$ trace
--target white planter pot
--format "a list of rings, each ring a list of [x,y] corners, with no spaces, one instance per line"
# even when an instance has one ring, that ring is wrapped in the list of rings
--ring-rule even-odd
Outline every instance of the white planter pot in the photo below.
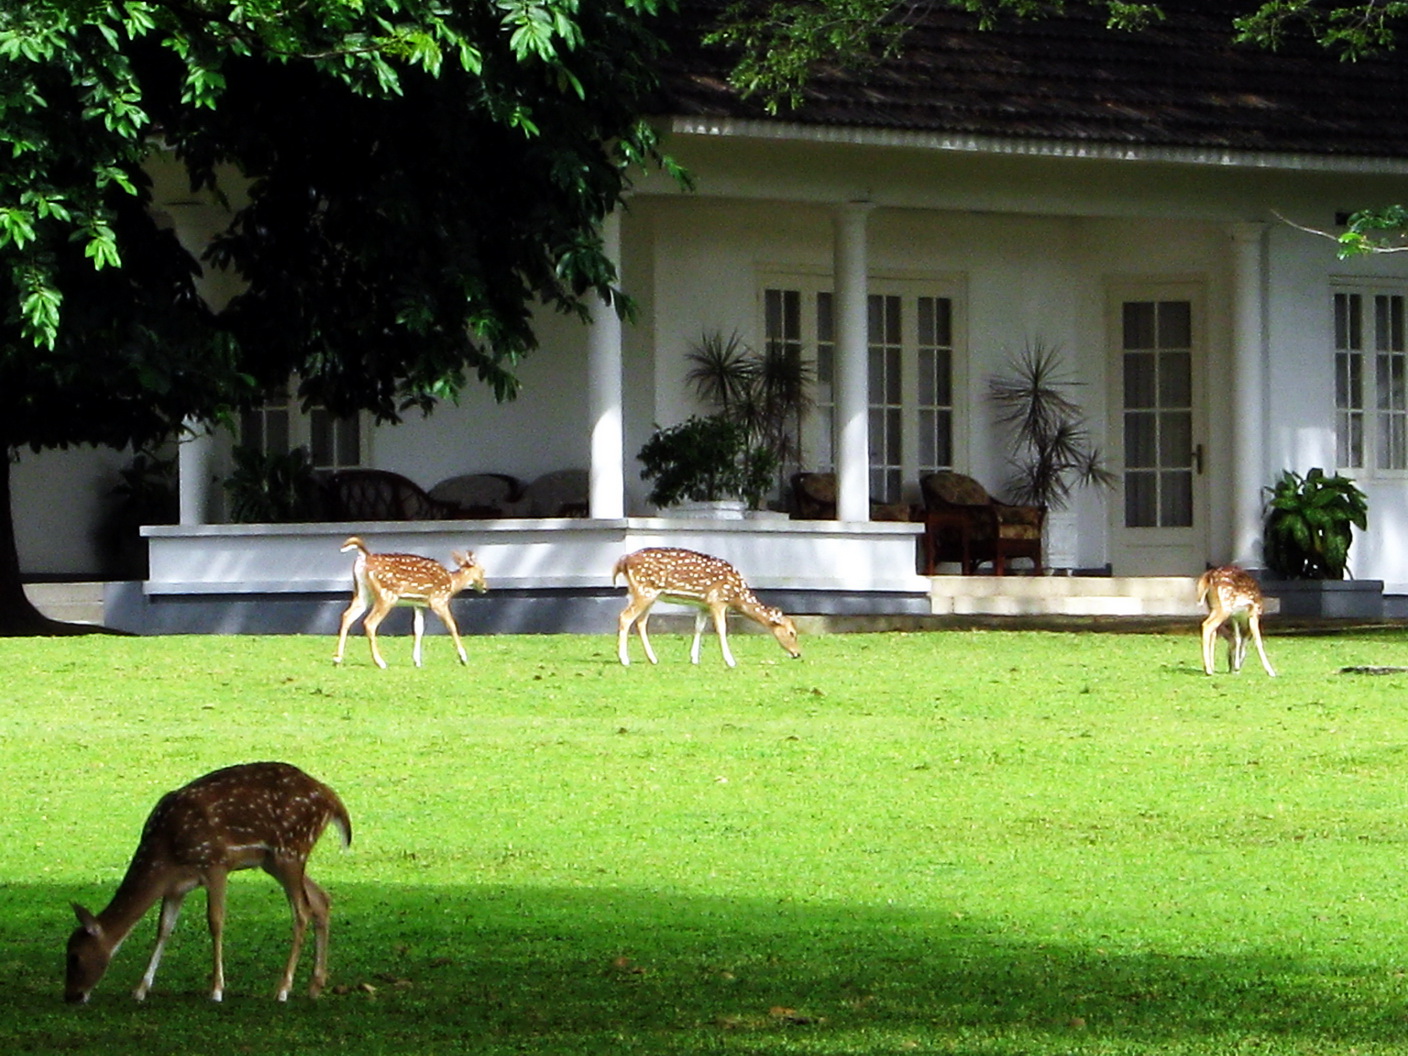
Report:
[[[666,512],[670,515],[685,518],[712,520],[743,520],[746,508],[745,503],[738,499],[679,503]]]
[[[1078,519],[1075,511],[1068,509],[1058,510],[1048,510],[1045,519],[1043,544],[1045,553],[1045,568],[1050,569],[1070,569],[1077,566],[1078,550]]]

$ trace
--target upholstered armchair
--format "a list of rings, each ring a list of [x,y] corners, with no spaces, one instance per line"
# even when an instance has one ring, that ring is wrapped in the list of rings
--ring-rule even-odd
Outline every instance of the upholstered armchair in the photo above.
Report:
[[[996,575],[1005,575],[1007,560],[1019,557],[1031,558],[1038,573],[1042,567],[1041,547],[1045,507],[1016,506],[996,500],[973,478],[950,471],[942,471],[921,477],[920,487],[925,509],[924,553],[926,574],[932,575],[938,562],[957,562],[965,575],[972,575],[980,564],[991,561]]]
[[[793,509],[792,518],[802,520],[834,520],[837,516],[837,478],[833,472],[799,472],[792,475]]]

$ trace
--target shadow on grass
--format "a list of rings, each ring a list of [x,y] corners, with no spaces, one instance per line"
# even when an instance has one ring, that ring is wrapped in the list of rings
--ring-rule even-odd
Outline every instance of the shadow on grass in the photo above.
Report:
[[[62,945],[72,922],[63,891],[48,886],[9,886],[0,892],[0,959],[10,980],[0,1011],[0,1052],[191,1053],[575,1052],[856,1051],[1066,1052],[1114,1046],[1118,1052],[1224,1052],[1230,1039],[1265,1038],[1259,1052],[1298,1051],[1307,1043],[1388,1044],[1403,1032],[1402,981],[1384,967],[1306,962],[1272,952],[1106,954],[1098,944],[1045,943],[942,911],[777,903],[597,889],[472,888],[333,883],[332,991],[316,1003],[299,994],[282,1008],[269,997],[287,949],[287,913],[274,885],[241,886],[232,893],[227,939],[228,997],[214,1007],[203,997],[209,956],[201,895],[193,897],[148,1002],[138,1006],[128,994],[145,964],[155,926],[150,916],[131,937],[86,1009],[61,1003]]]

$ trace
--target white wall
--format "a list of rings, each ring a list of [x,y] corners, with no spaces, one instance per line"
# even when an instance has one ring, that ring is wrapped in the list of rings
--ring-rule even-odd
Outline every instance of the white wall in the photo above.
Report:
[[[117,471],[128,463],[131,453],[86,447],[36,453],[24,449],[11,473],[12,503],[21,572],[26,575],[91,576],[102,572],[105,557],[98,537],[106,514],[113,504],[112,491],[121,482]]]

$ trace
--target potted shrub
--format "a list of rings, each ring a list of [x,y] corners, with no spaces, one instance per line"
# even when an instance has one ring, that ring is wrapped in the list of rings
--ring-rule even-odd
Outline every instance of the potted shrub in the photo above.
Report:
[[[1274,485],[1265,489],[1268,494],[1263,540],[1263,556],[1269,576],[1281,582],[1265,584],[1267,592],[1280,598],[1283,615],[1377,617],[1382,615],[1382,583],[1378,581],[1345,582],[1354,528],[1367,529],[1367,498],[1351,479],[1338,475],[1327,475],[1322,468],[1313,468],[1303,477],[1287,469]]]
[[[706,332],[686,355],[690,368],[685,378],[701,401],[714,407],[717,415],[743,426],[750,443],[771,453],[778,491],[788,468],[802,464],[801,440],[803,420],[813,405],[812,384],[816,375],[813,364],[802,356],[800,349],[772,341],[761,352],[746,344],[736,331],[726,339],[719,331]],[[757,510],[768,487],[749,506]]]
[[[742,503],[755,507],[769,489],[776,464],[772,452],[753,441],[744,425],[720,415],[692,417],[682,423],[657,430],[639,452],[642,479],[654,481],[648,500],[661,509],[692,503],[734,503],[741,517]]]

